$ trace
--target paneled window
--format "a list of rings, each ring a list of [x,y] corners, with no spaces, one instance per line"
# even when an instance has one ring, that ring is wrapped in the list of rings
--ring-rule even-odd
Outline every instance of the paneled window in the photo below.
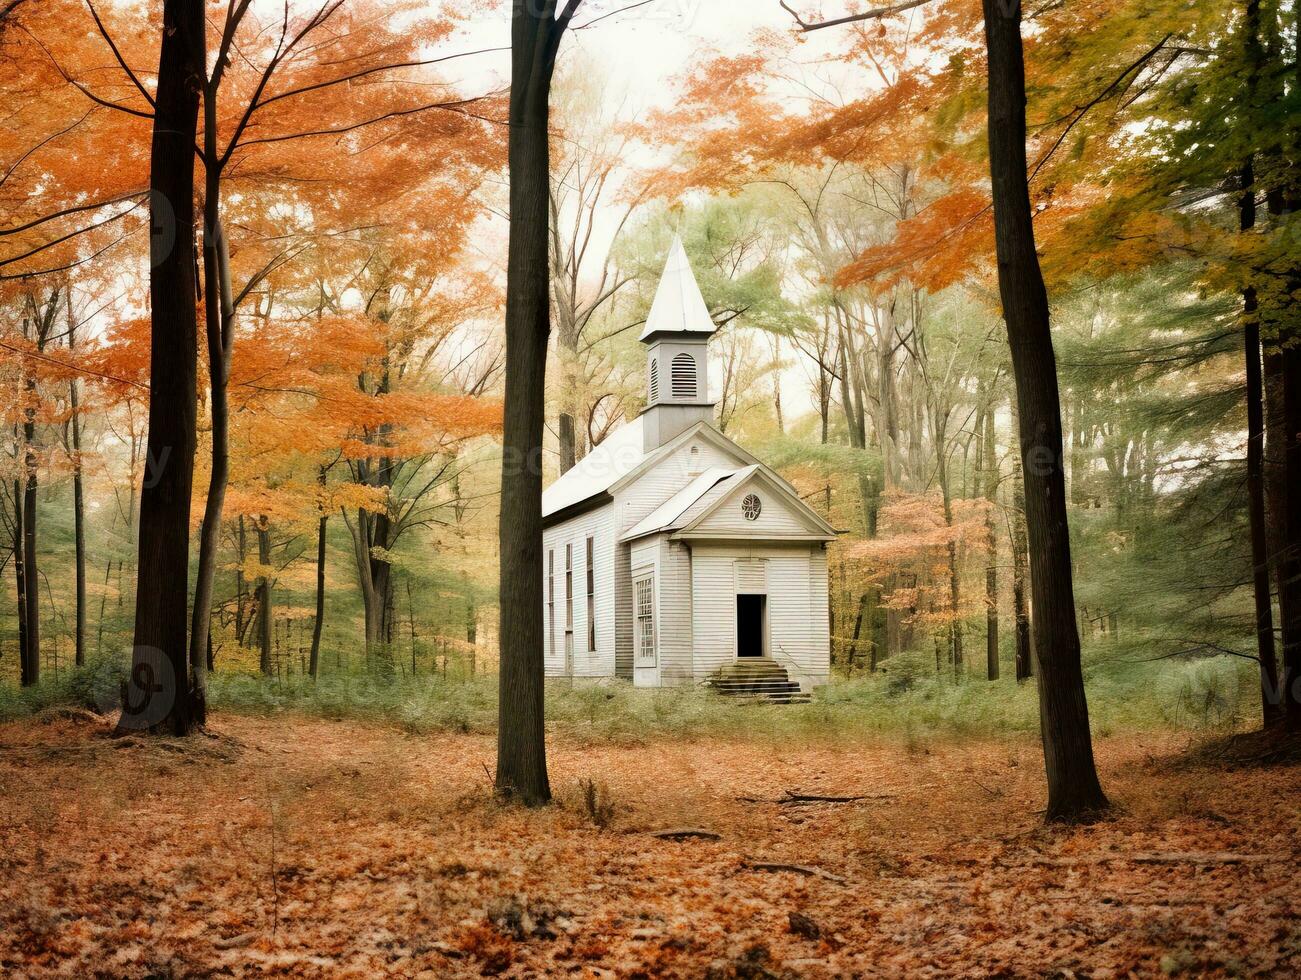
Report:
[[[689,354],[685,353],[680,353],[671,360],[671,390],[674,398],[696,398],[698,389],[695,359]]]
[[[550,654],[554,657],[555,653],[555,558],[554,549],[549,549],[548,555],[548,645]]]
[[[593,654],[596,650],[595,595],[594,555],[594,537],[587,537],[586,542],[585,568],[586,572],[586,596],[587,650]]]
[[[636,665],[644,667],[654,667],[656,663],[656,644],[653,593],[653,577],[638,579],[635,585],[636,638],[637,650]]]
[[[567,543],[565,553],[565,596],[566,602],[565,625],[565,645],[566,671],[572,670],[572,659],[574,648],[574,602],[573,579],[573,545]]]

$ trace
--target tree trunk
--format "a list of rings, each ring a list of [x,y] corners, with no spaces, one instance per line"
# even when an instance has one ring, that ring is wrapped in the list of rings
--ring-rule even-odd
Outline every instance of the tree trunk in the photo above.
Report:
[[[988,130],[1000,296],[1010,344],[1018,398],[1021,450],[1024,473],[1042,738],[1048,785],[1046,820],[1077,820],[1108,806],[1094,764],[1075,613],[1066,502],[1059,393],[1047,295],[1036,252],[1027,177],[1025,108],[1026,100],[1019,0],[983,0],[989,72],[989,107]]]
[[[1013,590],[1015,637],[1015,673],[1018,684],[1034,676],[1033,636],[1031,627],[1032,617],[1028,599],[1029,575],[1025,518],[1025,496],[1020,454],[1015,452],[1012,456],[1013,480],[1010,535],[1013,563]],[[1020,429],[1014,408],[1014,429]]]
[[[141,495],[133,667],[118,728],[165,731],[178,736],[194,732],[197,722],[187,661],[189,527],[195,444],[197,334],[194,232],[194,156],[199,100],[205,77],[205,22],[203,0],[165,0],[151,149],[151,375],[147,453],[153,469]]]
[[[550,323],[549,296],[549,99],[556,54],[562,34],[581,0],[568,0],[559,19],[555,15],[557,0],[514,0],[513,9],[509,146],[510,218],[506,321],[506,366],[500,530],[500,622],[499,723],[496,789],[501,796],[537,806],[550,800],[544,737],[543,589],[542,577],[541,466],[546,358]]]
[[[572,469],[578,460],[576,442],[576,428],[574,415],[568,412],[562,412],[558,419],[558,440],[559,470],[562,475]]]
[[[1263,723],[1267,726],[1281,719],[1283,710],[1278,684],[1267,537],[1263,457],[1264,441],[1263,380],[1257,290],[1249,284],[1243,290],[1244,345],[1248,426],[1247,479],[1257,643],[1262,699]],[[1256,216],[1254,162],[1249,158],[1241,173],[1242,194],[1239,201],[1240,231],[1245,234],[1255,228]],[[1253,54],[1259,57],[1259,2],[1248,0],[1246,26],[1249,63],[1256,64]],[[1254,72],[1251,87],[1255,89]]]
[[[243,569],[247,554],[245,518],[241,514],[238,519],[237,544],[237,563],[235,573],[236,611],[236,639],[237,645],[242,645],[245,625],[246,590],[246,583]]]
[[[206,173],[204,207],[203,265],[205,328],[210,383],[211,461],[209,484],[200,531],[199,552],[190,637],[190,663],[194,681],[197,722],[204,722],[212,601],[224,500],[229,479],[229,413],[227,388],[232,350],[234,307],[227,248],[221,221],[220,161],[216,133],[217,125],[216,86],[210,83],[204,92]]]
[[[109,585],[111,578],[113,563],[111,558],[106,562],[102,596],[97,623],[96,654],[99,655],[102,651],[102,646]]]
[[[24,435],[24,473],[22,500],[23,519],[22,524],[23,559],[25,584],[26,668],[24,679],[25,685],[36,685],[40,680],[41,650],[38,555],[37,557],[37,501],[38,479],[37,460],[34,447],[35,431],[35,380],[29,376],[26,385],[29,402],[25,410]]]
[[[81,666],[85,664],[86,617],[86,573],[85,514],[78,382],[75,378],[69,381],[70,433],[73,474],[75,568],[75,627],[74,644],[76,665]],[[70,293],[67,304],[68,326],[67,341],[70,353],[76,348],[76,324]]]
[[[328,514],[322,499],[318,528],[316,578],[315,617],[310,651],[309,672],[314,681],[318,676],[320,645],[323,627],[325,600],[325,572]],[[327,477],[327,468],[322,466],[319,471],[318,481],[324,494]]]
[[[1284,542],[1279,561],[1279,592],[1283,656],[1281,686],[1284,712],[1289,726],[1301,729],[1301,434],[1301,350],[1293,343],[1284,343],[1281,355],[1283,402],[1285,487],[1283,532]]]
[[[1276,658],[1271,589],[1269,572],[1270,564],[1267,536],[1263,468],[1263,447],[1264,435],[1261,357],[1258,320],[1254,318],[1257,305],[1255,290],[1248,287],[1244,292],[1244,314],[1248,319],[1244,327],[1247,386],[1248,427],[1247,476],[1257,643],[1261,681],[1263,721],[1266,726],[1282,718],[1283,706],[1281,702]]]
[[[260,670],[265,677],[273,674],[272,639],[273,618],[272,611],[272,587],[269,567],[271,559],[269,525],[266,517],[259,517],[256,526],[259,562],[263,572],[258,581],[258,631],[260,654]]]
[[[13,536],[13,557],[15,572],[18,630],[18,649],[21,686],[27,686],[35,682],[29,678],[30,664],[28,652],[27,625],[27,601],[26,596],[27,580],[23,558],[24,548],[23,542],[24,528],[22,481],[16,479],[13,483],[14,515]]]
[[[949,626],[950,654],[955,679],[961,678],[964,670],[964,656],[962,626],[960,619],[960,585],[956,543],[952,538],[953,514],[946,478],[943,489],[943,501],[946,524],[950,532],[950,539],[947,545],[948,567],[950,582],[950,621]]]
[[[986,575],[986,632],[987,678],[992,681],[1000,678],[999,647],[998,570],[997,536],[995,531],[994,512],[1000,476],[996,444],[995,405],[991,402],[985,414],[982,442],[984,471],[984,492],[989,508],[986,519],[987,547],[988,551]]]

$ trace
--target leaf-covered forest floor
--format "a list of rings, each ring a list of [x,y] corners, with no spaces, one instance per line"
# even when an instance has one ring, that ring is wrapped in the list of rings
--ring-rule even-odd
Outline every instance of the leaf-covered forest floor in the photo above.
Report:
[[[776,745],[771,741],[665,740],[639,746],[591,746],[557,738],[550,748],[556,806],[534,812],[494,804],[488,783],[495,743],[481,735],[416,735],[358,722],[220,715],[193,744],[108,738],[104,721],[66,711],[0,726],[0,971],[7,975],[130,976],[291,975],[730,977],[984,975],[1297,975],[1301,968],[1296,882],[1301,764],[1238,768],[1189,759],[1187,736],[1145,734],[1100,739],[1097,748],[1105,784],[1119,808],[1113,819],[1084,828],[1044,829],[1042,760],[1034,740],[885,739]],[[652,832],[680,828],[711,830],[719,838],[660,839]],[[789,793],[863,798],[842,802],[777,802]]]

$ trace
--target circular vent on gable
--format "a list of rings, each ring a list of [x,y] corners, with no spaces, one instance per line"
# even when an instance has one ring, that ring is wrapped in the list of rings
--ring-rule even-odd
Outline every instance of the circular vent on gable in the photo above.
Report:
[[[759,497],[754,494],[749,494],[742,500],[742,511],[745,518],[750,521],[754,521],[760,516],[762,509],[762,503]]]

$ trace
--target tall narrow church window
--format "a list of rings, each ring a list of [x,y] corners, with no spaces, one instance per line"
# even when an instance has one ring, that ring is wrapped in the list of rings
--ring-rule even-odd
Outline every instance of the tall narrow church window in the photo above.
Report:
[[[649,400],[653,403],[659,400],[659,381],[658,360],[652,356],[649,369]]]
[[[690,354],[680,353],[673,358],[671,364],[671,390],[674,398],[696,398],[697,392],[696,361]]]
[[[555,646],[555,556],[554,549],[548,549],[548,644],[550,656],[554,657],[556,651]]]
[[[594,565],[594,537],[586,537],[586,559],[585,563],[586,575],[586,598],[587,650],[593,654],[596,650],[596,633],[594,600],[595,588]]]
[[[572,634],[574,624],[573,609],[574,592],[573,587],[573,544],[567,544],[565,554],[565,592],[566,604],[565,627],[567,637]]]
[[[566,544],[565,555],[565,596],[566,602],[564,643],[565,665],[566,674],[572,671],[574,646],[574,597],[573,574],[573,544]]]
[[[637,581],[635,587],[636,634],[637,652],[637,666],[654,667],[656,662],[653,593],[653,578],[644,578]]]

